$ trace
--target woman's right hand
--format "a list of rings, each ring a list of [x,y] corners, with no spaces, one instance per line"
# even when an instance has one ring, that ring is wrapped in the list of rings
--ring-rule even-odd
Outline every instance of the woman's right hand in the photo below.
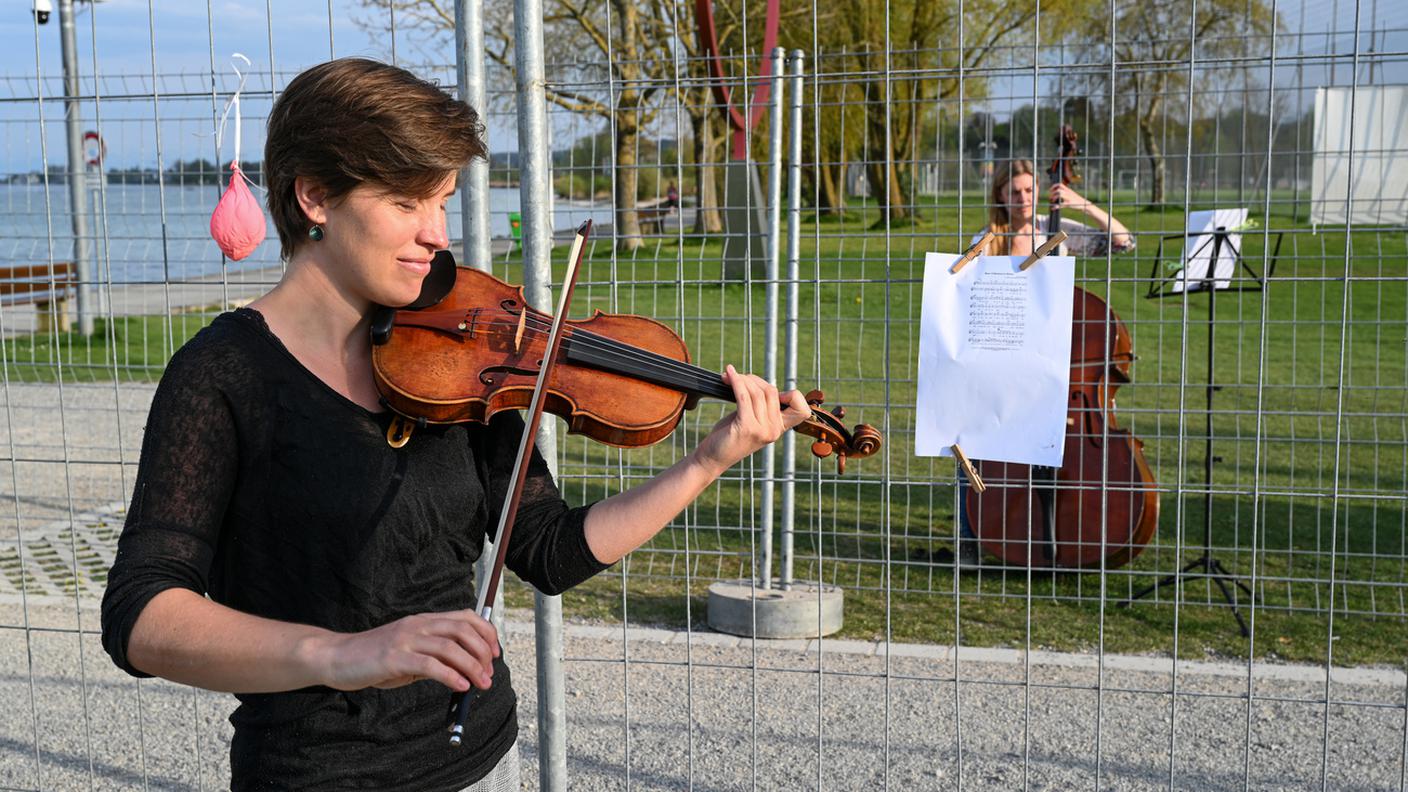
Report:
[[[465,691],[472,685],[486,690],[492,683],[493,659],[501,653],[495,628],[471,609],[449,612],[412,615],[364,632],[320,635],[312,660],[320,666],[325,685],[340,690],[356,690],[369,687],[394,688],[424,679],[432,679],[455,691]]]

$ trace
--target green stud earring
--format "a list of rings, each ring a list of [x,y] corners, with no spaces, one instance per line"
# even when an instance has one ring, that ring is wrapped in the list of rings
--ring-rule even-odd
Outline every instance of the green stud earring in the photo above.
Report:
[[[308,236],[314,241],[321,241],[324,237],[324,231],[321,226],[315,224],[308,229]]]

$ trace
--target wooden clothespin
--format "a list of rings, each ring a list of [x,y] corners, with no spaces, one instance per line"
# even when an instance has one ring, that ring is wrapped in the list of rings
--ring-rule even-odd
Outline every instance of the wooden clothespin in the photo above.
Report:
[[[973,490],[980,494],[984,492],[986,488],[984,483],[969,459],[959,446],[955,443],[951,447],[955,457],[968,479]]]
[[[1058,248],[1060,244],[1068,238],[1066,232],[1058,230],[1056,234],[1030,254],[1026,260],[1019,267],[1019,271],[1025,271],[1035,264],[1039,259],[1047,255]]]
[[[951,274],[956,274],[971,261],[982,253],[990,242],[995,239],[995,235],[990,229],[984,232],[984,236],[971,246],[952,266],[950,270]]]

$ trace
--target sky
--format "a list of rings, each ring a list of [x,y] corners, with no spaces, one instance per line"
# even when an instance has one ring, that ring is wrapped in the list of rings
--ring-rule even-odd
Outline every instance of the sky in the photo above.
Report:
[[[105,0],[97,4],[79,3],[77,25],[79,72],[93,75],[95,56],[106,100],[101,108],[84,106],[85,127],[92,127],[95,111],[102,111],[111,166],[154,165],[157,151],[151,116],[160,112],[163,161],[214,152],[210,81],[212,54],[222,91],[231,88],[229,54],[240,51],[254,61],[257,70],[267,74],[271,64],[281,73],[291,73],[334,56],[363,55],[392,60],[390,21],[386,11],[373,12],[350,0]],[[37,105],[33,100],[35,72],[56,79],[61,73],[60,33],[57,9],[47,25],[35,25],[31,0],[7,0],[0,21],[0,127],[0,171],[28,170],[37,163]],[[1339,35],[1305,40],[1306,52],[1350,49],[1356,0],[1276,0],[1289,31],[1346,31]],[[1361,27],[1398,28],[1387,48],[1408,51],[1408,3],[1401,0],[1357,0]],[[453,64],[453,49],[428,45],[426,36],[408,29],[402,17],[394,44],[399,62]],[[268,87],[262,76],[251,82],[245,113],[244,159],[255,159],[262,142],[262,116],[269,111]],[[48,161],[64,161],[61,104],[47,102],[44,112],[48,128]],[[511,116],[491,117],[490,146],[499,151],[517,149]],[[557,144],[600,127],[600,121],[554,130]],[[158,84],[164,99],[154,111],[148,79],[154,71],[162,77]],[[356,19],[381,24],[382,31],[370,34]],[[439,75],[443,82],[454,83],[452,70]],[[1404,79],[1402,62],[1389,77]],[[1361,39],[1361,51],[1373,44]],[[47,91],[58,93],[57,81]]]
[[[78,44],[81,68],[90,72],[95,48],[105,73],[140,73],[152,70],[152,44],[155,40],[156,71],[208,70],[212,46],[219,62],[221,54],[240,50],[257,62],[268,65],[271,36],[276,66],[294,69],[327,59],[330,5],[324,0],[268,0],[275,24],[269,25],[265,0],[103,0],[95,6],[87,2],[77,2]],[[38,36],[39,66],[45,73],[57,73],[61,66],[57,10],[47,25],[35,25],[31,13],[18,12],[0,20],[0,40],[24,45],[0,49],[0,74],[33,74],[35,67],[35,40]],[[353,22],[350,3],[334,2],[331,28],[334,50],[339,55],[365,54],[389,59],[390,38],[372,39]],[[32,0],[7,0],[5,6],[32,8]]]
[[[122,99],[124,94],[149,94],[153,71],[160,76],[163,160],[211,155],[214,129],[209,92],[213,56],[215,73],[221,76],[221,105],[235,85],[230,55],[238,51],[252,60],[256,74],[246,87],[243,159],[258,159],[262,141],[262,120],[269,108],[267,74],[272,68],[287,75],[335,56],[362,55],[390,61],[393,55],[390,33],[369,34],[354,18],[374,19],[372,14],[344,0],[184,0],[104,0],[95,5],[79,2],[76,29],[79,71],[86,76],[94,75],[95,52],[104,103],[100,109],[87,102],[82,110],[85,128],[94,128],[96,112],[102,112],[110,165],[117,167],[155,164],[151,98]],[[35,166],[26,155],[38,149],[36,102],[16,100],[35,96],[35,72],[55,80],[45,90],[50,96],[59,94],[62,71],[61,36],[57,8],[46,25],[37,25],[32,14],[33,0],[3,0],[9,12],[0,20],[0,103],[0,171],[25,170]],[[433,60],[453,67],[454,52],[429,52],[422,36],[401,28],[396,38],[396,59],[419,64]],[[50,102],[44,107],[49,161],[65,161],[61,104]],[[512,137],[498,129],[490,142],[496,148],[517,148]],[[436,76],[453,86],[453,70]],[[203,91],[204,97],[180,98]]]

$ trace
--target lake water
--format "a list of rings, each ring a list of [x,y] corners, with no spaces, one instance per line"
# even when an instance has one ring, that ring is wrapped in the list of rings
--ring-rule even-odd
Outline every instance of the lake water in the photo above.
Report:
[[[215,186],[107,185],[101,201],[96,190],[90,188],[89,233],[95,237],[97,278],[118,283],[174,281],[221,273],[223,256],[209,235],[209,218],[220,196]],[[50,185],[47,201],[43,185],[0,185],[0,265],[72,260],[73,249],[67,185]],[[557,202],[554,207],[554,229],[572,229],[590,217],[598,223],[611,222],[610,205]],[[510,236],[508,214],[519,210],[518,188],[490,188],[490,233],[498,238]],[[279,265],[279,241],[266,212],[266,240],[253,254],[239,262],[226,262],[229,267],[252,270]],[[458,194],[449,205],[449,236],[456,241],[462,238]]]

